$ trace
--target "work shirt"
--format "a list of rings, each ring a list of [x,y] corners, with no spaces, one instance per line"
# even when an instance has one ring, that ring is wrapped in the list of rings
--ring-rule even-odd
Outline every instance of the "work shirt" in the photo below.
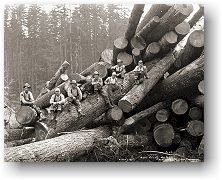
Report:
[[[82,93],[79,87],[77,85],[75,88],[71,87],[69,87],[67,91],[68,97],[73,97],[73,96],[77,98],[77,96],[79,100],[82,100]]]
[[[105,80],[105,84],[117,84],[117,78],[115,76],[114,79],[111,75],[111,77],[109,77]]]
[[[23,90],[20,94],[20,100],[22,104],[27,104],[25,103],[30,102],[34,101],[33,95],[29,90],[27,93],[24,91]]]
[[[111,68],[111,69],[116,71],[116,73],[121,73],[121,72],[125,73],[126,71],[125,69],[125,65],[120,65],[122,66],[116,65],[112,67]]]
[[[103,86],[103,82],[102,78],[99,77],[98,79],[94,78],[92,78],[92,83],[91,81],[92,85],[98,84],[102,86]]]
[[[60,102],[58,103],[63,104],[65,102],[65,98],[63,94],[61,94],[58,96],[54,94],[53,94],[50,99],[50,104],[53,104],[53,102]]]
[[[133,71],[136,72],[145,72],[146,74],[147,70],[146,66],[141,66],[143,67],[138,66],[137,65]]]

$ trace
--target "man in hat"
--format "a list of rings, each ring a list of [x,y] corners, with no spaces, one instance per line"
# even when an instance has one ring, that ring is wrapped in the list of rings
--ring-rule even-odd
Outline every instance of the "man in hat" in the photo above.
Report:
[[[116,72],[118,78],[119,78],[123,79],[126,72],[125,65],[123,65],[123,63],[121,59],[117,59],[117,65],[111,67],[111,70],[114,72]]]
[[[107,93],[104,93],[108,95],[103,95],[110,108],[114,107],[115,105],[112,100],[111,97],[111,96],[113,93],[115,91],[121,88],[121,85],[118,83],[117,76],[116,72],[113,72],[111,77],[108,77],[105,81],[104,83],[107,85]]]
[[[76,105],[77,107],[77,112],[81,115],[85,115],[82,112],[81,104],[80,102],[82,99],[82,93],[80,89],[77,85],[77,84],[76,80],[72,80],[70,83],[70,87],[67,90],[68,97],[67,98],[68,106],[67,104],[68,108],[68,111],[70,111],[70,108],[72,103]]]
[[[143,79],[148,78],[147,70],[146,66],[144,66],[142,61],[141,59],[138,63],[138,64],[133,71],[134,71],[136,79],[136,84],[140,84],[145,80]]]
[[[25,83],[23,87],[24,89],[25,90],[20,93],[20,101],[22,106],[28,106],[32,107],[33,105],[34,100],[32,92],[30,91],[31,87],[28,83]]]
[[[86,82],[82,85],[80,89],[81,89],[83,95],[83,99],[86,99],[88,95],[92,94],[93,92],[92,80],[90,76],[87,76],[86,78]]]
[[[95,71],[93,75],[93,77],[91,83],[93,87],[93,91],[97,96],[97,100],[99,100],[99,98],[98,94],[101,93],[102,88],[103,84],[103,82],[102,78],[99,77],[99,75],[98,71]]]

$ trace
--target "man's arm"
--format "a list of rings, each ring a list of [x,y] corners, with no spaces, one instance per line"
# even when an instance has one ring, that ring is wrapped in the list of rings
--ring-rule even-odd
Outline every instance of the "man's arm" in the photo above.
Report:
[[[28,105],[32,104],[32,103],[25,100],[24,95],[22,92],[20,95],[20,101],[24,104],[28,104]]]
[[[96,84],[95,79],[93,77],[92,80],[91,84],[94,85]]]
[[[67,90],[67,93],[68,97],[73,97],[71,90],[71,88],[70,86]]]
[[[103,82],[106,84],[109,84],[110,77],[106,78],[107,79]]]
[[[99,78],[99,83],[102,87],[103,86],[103,82],[102,78]]]
[[[136,66],[133,71],[136,72],[138,72],[138,68],[140,67]]]
[[[57,103],[60,104],[64,104],[65,102],[65,98],[63,94],[60,94],[61,100]]]
[[[82,92],[78,86],[77,89],[80,102],[82,99]]]
[[[35,100],[34,99],[32,92],[29,91],[30,98],[31,102]]]
[[[145,77],[148,78],[148,74],[146,66],[144,66],[144,69]]]
[[[123,71],[124,75],[126,73],[126,69],[124,64],[123,66]]]
[[[50,104],[52,104],[50,105],[55,104],[54,99],[56,98],[54,96],[56,95],[53,94],[50,99]]]

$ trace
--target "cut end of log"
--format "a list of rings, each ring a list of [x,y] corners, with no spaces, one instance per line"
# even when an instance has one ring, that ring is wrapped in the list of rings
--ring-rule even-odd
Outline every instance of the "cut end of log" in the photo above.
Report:
[[[202,92],[200,93],[204,94],[204,80],[200,81],[200,83],[198,84],[198,88],[199,92]]]
[[[162,109],[158,111],[157,111],[156,115],[156,119],[161,122],[164,122],[168,120],[169,114],[168,110],[166,109]]]
[[[145,41],[142,37],[135,36],[131,39],[131,43],[130,41],[132,49],[135,48],[140,49],[138,50],[143,51],[144,50],[146,46],[146,42]]]
[[[204,123],[202,121],[196,120],[192,120],[194,121],[191,121],[188,123],[187,130],[190,135],[191,133],[191,135],[196,137],[197,136],[202,136],[204,133]]]
[[[185,35],[189,33],[190,31],[190,26],[188,22],[184,21],[182,23],[178,24],[175,28],[175,32],[180,35]]]
[[[61,74],[60,77],[60,79],[64,82],[68,80],[69,78],[67,74]]]
[[[154,16],[151,21],[153,21],[157,23],[161,22],[160,21],[160,18],[158,16]]]
[[[46,139],[48,134],[49,130],[47,126],[47,125],[42,122],[36,122],[35,125],[35,137],[36,141],[41,141]]]
[[[165,38],[168,43],[173,44],[177,42],[178,35],[173,31],[171,31],[165,34]]]
[[[134,48],[132,51],[132,54],[135,56],[139,56],[140,54],[140,50],[138,48]]]
[[[189,111],[189,115],[192,120],[199,120],[202,118],[202,114],[203,112],[201,111],[203,110],[197,107],[192,107]]]
[[[118,105],[118,107],[122,109],[122,111],[127,113],[130,112],[133,108],[132,104],[126,100],[122,98],[123,99],[119,100]]]
[[[196,97],[194,101],[195,104],[199,107],[204,107],[204,95],[200,95]]]
[[[106,115],[109,116],[106,118],[109,118],[113,120],[114,121],[120,121],[123,117],[123,111],[117,106],[114,107],[108,110]]]
[[[117,38],[114,42],[114,46],[119,49],[125,49],[127,47],[128,43],[127,39],[123,37],[119,37],[121,38]]]
[[[16,118],[17,122],[23,125],[29,125],[34,123],[37,118],[37,114],[36,110],[28,106],[21,106],[17,112],[16,113]]]
[[[185,114],[186,113],[188,109],[188,105],[186,101],[182,99],[178,99],[174,101],[173,102],[171,107],[174,113],[180,115]]]
[[[132,64],[133,63],[133,59],[131,55],[125,52],[122,52],[118,54],[117,59],[121,59],[123,63],[123,65],[128,66]]]
[[[161,47],[158,42],[152,42],[154,43],[150,43],[147,48],[146,51],[150,53],[155,54],[159,53],[159,52],[161,48]]]
[[[195,47],[203,47],[204,45],[204,31],[200,30],[195,30],[197,31],[192,32],[189,37],[189,41],[192,46]]]
[[[101,60],[110,64],[112,63],[113,57],[113,50],[111,49],[104,49],[106,50],[102,51],[101,56]]]

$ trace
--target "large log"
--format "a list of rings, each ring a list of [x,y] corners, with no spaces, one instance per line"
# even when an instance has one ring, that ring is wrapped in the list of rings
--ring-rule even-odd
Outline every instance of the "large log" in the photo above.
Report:
[[[73,73],[71,77],[72,77],[73,80],[76,80],[77,83],[84,83],[86,80],[88,78],[82,75],[77,73]]]
[[[22,126],[17,122],[16,117],[16,113],[13,109],[6,105],[4,107],[4,122],[5,122],[7,127],[10,128],[19,128]]]
[[[124,65],[125,65],[127,71],[129,71],[133,69],[134,67],[134,62],[132,57],[133,56],[125,52],[121,52],[119,53],[117,58],[122,60],[123,64]]]
[[[184,21],[183,22],[177,25],[174,30],[178,36],[177,41],[180,42],[190,31],[190,26],[188,22]]]
[[[190,27],[193,27],[199,20],[203,15],[204,17],[204,6],[202,5],[201,4],[198,10],[194,15],[188,22],[190,25]]]
[[[204,31],[200,30],[196,30],[191,33],[184,48],[177,54],[176,55],[176,59],[177,65],[179,61],[179,66],[177,66],[173,65],[169,70],[168,72],[171,74],[175,72],[183,67],[187,65],[196,59],[200,56],[204,48]]]
[[[146,43],[144,39],[143,38],[138,36],[134,36],[131,40],[130,42],[131,48],[132,49],[139,49],[141,53],[142,52],[144,51],[146,47]]]
[[[146,50],[143,57],[143,61],[145,62],[150,61],[158,55],[161,49],[161,45],[157,42],[154,42],[150,43],[146,49]]]
[[[107,49],[103,50],[100,56],[100,61],[106,62],[110,64],[112,64],[113,56],[113,50],[111,49]]]
[[[5,128],[5,135],[4,139],[6,143],[7,142],[18,140],[25,139],[32,137],[34,137],[35,133],[35,131],[33,127],[32,128],[27,127],[25,128],[19,128],[13,129],[15,128],[8,129],[6,130]]]
[[[117,106],[114,107],[110,109],[106,112],[105,117],[108,121],[115,122],[117,123],[123,119],[123,113],[121,109]]]
[[[200,81],[200,83],[198,85],[198,89],[203,95],[204,93],[204,80]]]
[[[187,103],[184,99],[176,99],[176,100],[172,102],[171,108],[175,114],[180,115],[185,114],[187,111],[189,107]]]
[[[7,148],[10,147],[20,146],[26,144],[27,144],[33,141],[33,138],[27,138],[28,139],[13,140],[15,141],[6,142]]]
[[[174,62],[175,60],[174,55],[171,53],[169,54],[158,62],[156,64],[149,72],[148,70],[148,79],[145,79],[143,83],[139,85],[136,85],[119,101],[118,106],[125,112],[129,112],[135,108],[142,100],[146,95],[160,79],[164,74],[170,67]]]
[[[202,118],[203,114],[203,113],[202,109],[201,109],[197,107],[192,107],[191,109],[190,107],[189,114],[190,118],[193,120],[200,120]]]
[[[130,42],[131,38],[133,37],[135,33],[141,17],[143,13],[143,11],[145,4],[135,4],[131,13],[131,17],[130,15],[128,26],[125,34],[125,38]]]
[[[177,3],[177,5],[173,5],[160,19],[160,23],[146,36],[145,40],[148,45],[149,43],[159,41],[162,36],[168,32],[174,30],[175,26],[182,22],[189,16],[193,9],[192,5],[188,5],[182,4],[178,5]]]
[[[110,129],[103,127],[82,131],[77,131],[71,134],[63,135],[55,138],[37,142],[32,143],[20,146],[8,148],[5,149],[5,162],[42,162],[63,161],[67,161],[75,159],[84,154],[92,150],[94,146],[95,139],[108,137],[110,134]]]
[[[170,114],[168,110],[166,109],[162,109],[158,111],[157,111],[156,115],[156,119],[160,122],[164,122],[168,120]]]
[[[61,74],[59,79],[57,81],[55,87],[56,87],[65,82],[68,81],[69,78],[67,74],[65,73],[63,74]]]
[[[193,100],[195,104],[199,107],[203,108],[204,106],[204,95],[199,95],[195,97],[194,100]]]
[[[150,116],[159,110],[164,108],[168,107],[168,102],[161,102],[159,103],[155,104],[157,105],[152,106],[149,108],[134,115],[129,118],[127,118],[122,126],[121,125],[120,133],[122,133],[133,127],[134,125],[138,123],[143,119]]]
[[[198,136],[202,136],[204,133],[204,123],[201,121],[197,120],[193,120],[189,122],[186,129],[187,129],[187,132],[191,135],[195,137]]]
[[[120,52],[124,52],[126,49],[128,45],[128,40],[124,37],[120,37],[118,38],[114,41],[113,52],[113,57],[112,64],[117,64],[117,57]]]
[[[17,110],[16,114],[16,118],[17,122],[21,123],[19,124],[25,125],[34,124],[34,123],[37,119],[38,115],[37,117],[37,113],[36,110],[28,106],[22,106]]]
[[[166,100],[174,100],[180,97],[185,97],[183,98],[189,97],[195,94],[195,93],[198,94],[197,84],[204,78],[204,56],[202,56],[196,60],[192,63],[178,71],[172,75],[168,77],[154,87],[146,96],[135,110],[136,111],[142,111],[141,107],[149,107],[159,102]]]
[[[66,70],[67,70],[70,65],[67,61],[64,61],[63,64],[62,64],[54,75],[49,81],[50,82],[47,82],[45,87],[43,88],[41,92],[37,98],[37,99],[41,97],[46,92],[45,89],[52,90],[55,86],[58,79],[60,78],[61,74],[64,74]]]
[[[133,60],[135,65],[137,65],[139,61],[139,60],[143,59],[141,57],[141,53],[139,49],[135,48],[132,50],[132,52]]]
[[[171,5],[165,4],[153,4],[147,13],[139,24],[136,31],[138,32],[148,23],[149,23],[154,16],[157,16],[161,18],[166,12],[170,9]]]

